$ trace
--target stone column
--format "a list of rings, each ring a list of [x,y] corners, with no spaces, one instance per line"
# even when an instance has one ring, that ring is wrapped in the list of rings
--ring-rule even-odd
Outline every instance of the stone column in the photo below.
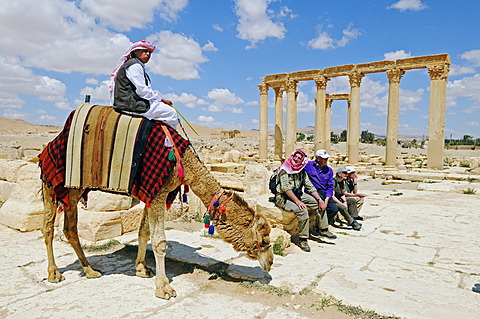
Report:
[[[327,99],[326,102],[325,122],[325,149],[329,154],[331,151],[331,108],[333,100],[331,99]]]
[[[259,126],[259,160],[267,160],[268,136],[268,84],[261,84],[257,85],[260,91],[260,105]]]
[[[399,100],[399,85],[401,78],[406,72],[397,68],[395,68],[386,71],[389,81],[388,109],[387,120],[386,145],[386,167],[396,167],[397,160],[398,128]]]
[[[275,97],[275,118],[274,141],[274,160],[283,160],[283,98],[284,86],[274,87]]]
[[[286,84],[287,88],[287,98],[286,121],[285,144],[285,157],[287,158],[291,155],[294,150],[296,139],[297,124],[296,121],[297,106],[296,101],[296,91],[297,81],[292,80],[288,80]]]
[[[326,138],[325,134],[326,120],[326,89],[327,83],[329,79],[323,76],[316,76],[314,79],[317,87],[316,96],[315,120],[314,133],[314,153],[319,149],[326,149]]]
[[[428,68],[428,72],[430,76],[430,96],[429,117],[428,138],[427,161],[427,168],[443,169],[444,143],[444,128],[446,108],[446,80],[448,77],[449,69],[449,65],[439,65]]]
[[[348,128],[347,137],[347,150],[348,162],[351,164],[358,164],[359,152],[360,124],[360,87],[361,81],[364,76],[365,75],[355,70],[348,74],[350,85],[350,100],[349,115],[347,127]]]

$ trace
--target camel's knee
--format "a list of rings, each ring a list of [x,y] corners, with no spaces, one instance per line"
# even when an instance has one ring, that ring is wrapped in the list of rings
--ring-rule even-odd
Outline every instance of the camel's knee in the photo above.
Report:
[[[164,253],[166,250],[168,246],[167,240],[166,239],[163,239],[159,240],[151,240],[152,247],[155,252],[159,252]]]

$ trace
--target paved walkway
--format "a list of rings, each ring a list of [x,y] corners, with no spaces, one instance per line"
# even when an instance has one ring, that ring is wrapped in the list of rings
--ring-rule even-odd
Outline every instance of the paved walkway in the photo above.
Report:
[[[55,252],[58,264],[67,279],[57,285],[46,282],[46,256],[41,232],[20,233],[0,225],[0,318],[239,318],[297,318],[312,317],[291,306],[283,306],[209,289],[208,277],[200,284],[194,270],[186,272],[171,260],[184,261],[205,267],[227,263],[223,270],[233,277],[257,279],[276,287],[296,292],[307,289],[333,296],[347,304],[407,318],[478,318],[480,313],[480,294],[472,291],[473,284],[480,283],[479,195],[450,194],[442,192],[403,190],[371,192],[363,208],[364,226],[360,232],[335,228],[338,240],[310,241],[312,253],[305,253],[296,247],[285,257],[277,256],[270,274],[262,271],[257,263],[244,258],[221,240],[199,236],[201,232],[166,231],[170,244],[169,250],[168,275],[178,294],[177,298],[167,301],[154,298],[154,279],[135,278],[133,265],[135,250],[128,247],[114,252],[90,254],[90,262],[104,273],[103,277],[89,280],[84,278],[72,249],[65,242],[55,241]],[[135,234],[120,237],[120,241],[135,243]]]

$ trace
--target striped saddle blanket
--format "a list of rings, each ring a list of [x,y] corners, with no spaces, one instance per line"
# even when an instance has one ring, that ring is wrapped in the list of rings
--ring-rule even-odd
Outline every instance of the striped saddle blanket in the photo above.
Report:
[[[67,143],[66,154],[65,187],[76,188],[90,188],[94,187],[121,192],[128,192],[132,185],[147,138],[152,126],[152,122],[142,117],[136,117],[119,113],[111,107],[85,103],[78,107],[74,113]]]
[[[56,138],[49,143],[39,156],[39,164],[41,171],[41,177],[44,183],[51,188],[53,199],[69,208],[70,203],[68,189],[73,188],[100,189],[126,193],[144,202],[148,207],[166,180],[175,165],[175,161],[169,160],[169,154],[174,144],[181,157],[190,143],[175,130],[162,122],[118,113],[111,107],[94,105],[87,103],[80,106],[69,115],[63,129]],[[172,140],[167,143],[167,136],[164,129],[168,130]]]

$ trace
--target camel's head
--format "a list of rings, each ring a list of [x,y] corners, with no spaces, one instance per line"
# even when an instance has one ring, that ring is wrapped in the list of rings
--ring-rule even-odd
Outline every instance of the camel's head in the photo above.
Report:
[[[273,263],[273,249],[270,243],[270,232],[271,228],[269,223],[266,218],[259,214],[257,214],[252,227],[252,231],[253,235],[251,248],[247,252],[247,257],[259,261],[262,268],[266,271],[270,271],[271,267]]]

